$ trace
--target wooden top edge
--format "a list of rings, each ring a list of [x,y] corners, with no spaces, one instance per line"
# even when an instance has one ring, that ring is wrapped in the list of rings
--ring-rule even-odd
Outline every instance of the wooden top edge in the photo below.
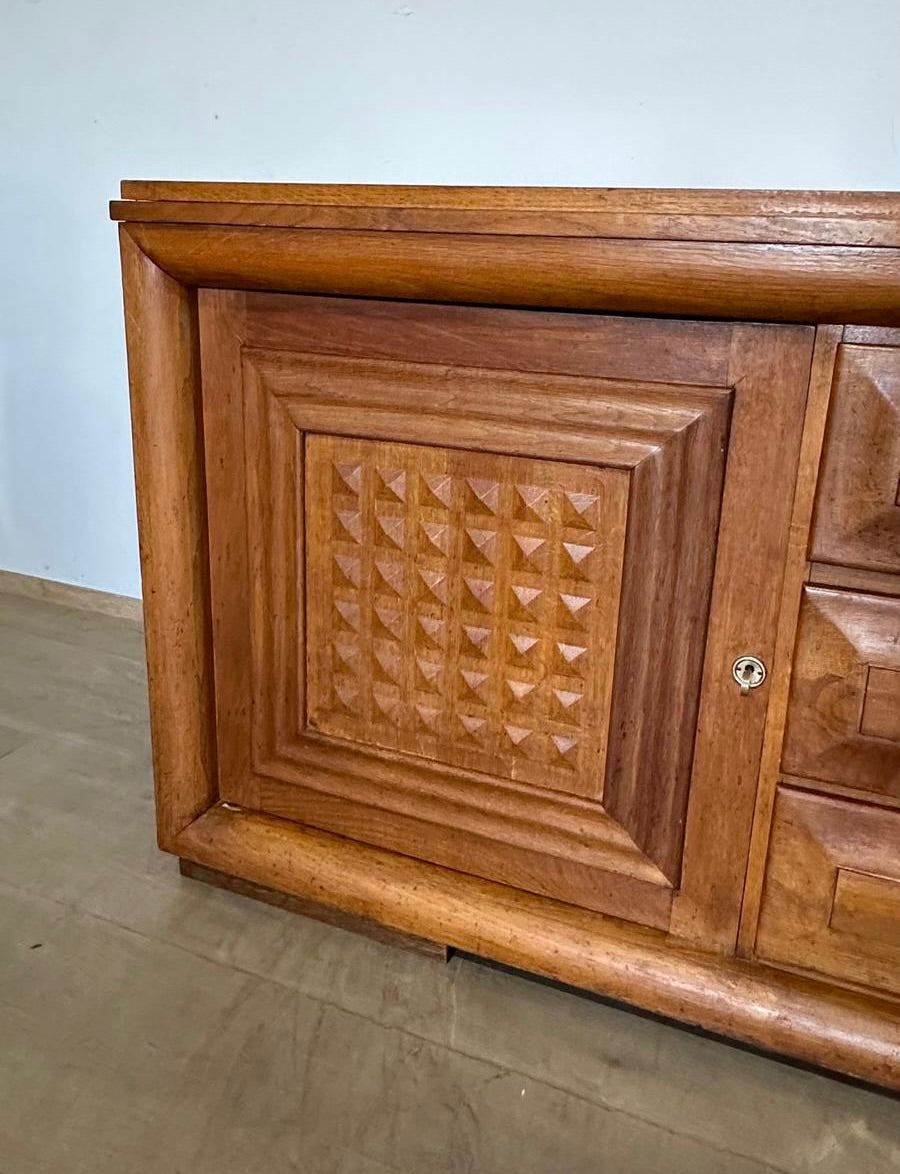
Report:
[[[625,188],[380,185],[124,180],[121,184],[121,199],[131,201],[158,201],[322,205],[344,207],[383,207],[458,211],[611,212],[641,214],[749,216],[848,217],[876,217],[900,220],[900,192],[860,192],[705,189],[647,189]]]

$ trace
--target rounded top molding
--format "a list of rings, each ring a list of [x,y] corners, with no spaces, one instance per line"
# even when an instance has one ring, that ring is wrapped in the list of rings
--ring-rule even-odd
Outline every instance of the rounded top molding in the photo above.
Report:
[[[151,260],[184,284],[309,293],[718,318],[873,325],[900,325],[900,193],[736,191],[656,189],[527,188],[207,183],[126,180],[110,214]]]

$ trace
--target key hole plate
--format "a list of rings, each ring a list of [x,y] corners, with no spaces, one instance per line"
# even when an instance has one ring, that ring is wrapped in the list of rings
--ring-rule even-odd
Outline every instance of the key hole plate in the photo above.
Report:
[[[741,692],[745,694],[751,689],[759,687],[766,678],[766,669],[762,661],[756,657],[747,655],[737,658],[732,667],[732,673],[735,680],[741,688]]]

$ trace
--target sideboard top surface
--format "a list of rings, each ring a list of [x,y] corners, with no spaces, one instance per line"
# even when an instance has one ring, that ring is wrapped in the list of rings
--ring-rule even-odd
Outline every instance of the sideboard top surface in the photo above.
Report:
[[[580,236],[641,237],[680,240],[710,240],[882,247],[900,246],[900,192],[758,191],[743,190],[312,184],[126,180],[121,183],[121,198],[110,205],[113,220],[231,224],[294,227],[323,227],[421,231],[453,231]]]

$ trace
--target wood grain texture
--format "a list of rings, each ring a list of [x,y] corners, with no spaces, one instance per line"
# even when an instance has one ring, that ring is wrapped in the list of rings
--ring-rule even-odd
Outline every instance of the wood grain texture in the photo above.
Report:
[[[786,564],[790,554],[794,488],[798,470],[814,339],[813,332],[803,328],[744,327],[735,327],[730,375],[735,395],[704,671],[704,684],[699,712],[680,890],[673,907],[672,932],[682,938],[726,951],[735,949],[772,679],[743,697],[730,675],[735,658],[750,653],[771,667],[776,646]]]
[[[900,328],[854,325],[844,326],[843,339],[844,343],[879,346],[900,346]]]
[[[302,340],[310,335],[306,299],[279,299],[276,327],[247,308],[274,300],[205,291],[202,311],[230,321],[216,330],[247,342],[242,374],[234,361],[210,368],[209,476],[216,485],[243,450],[246,469],[213,497],[213,543],[221,542],[228,558],[213,558],[214,596],[223,600],[221,623],[233,628],[250,615],[252,632],[231,633],[217,664],[220,725],[246,748],[222,756],[222,795],[464,867],[464,840],[447,836],[448,825],[472,835],[469,868],[607,908],[617,885],[597,872],[613,864],[623,878],[614,908],[664,925],[672,893],[658,866],[677,876],[730,396],[722,390],[405,363],[255,349],[258,340],[288,339],[290,319]],[[539,829],[518,797],[488,801],[472,773],[601,798],[611,675],[599,691],[595,671],[611,672],[619,613],[632,631],[672,673],[664,690],[653,673],[625,673],[620,706],[644,715],[616,721],[609,802],[625,833],[599,808],[557,812],[553,866],[542,880],[533,863],[552,844],[545,811]],[[328,316],[322,299],[312,300],[320,347],[332,345],[328,327],[348,350],[364,348],[384,308],[355,303],[355,324],[342,303]],[[623,346],[630,334],[633,370],[646,371],[649,330],[584,318],[578,327],[603,371],[603,340],[612,339],[615,369],[627,371]],[[522,362],[508,340],[531,336],[510,312],[479,311],[480,353],[489,357],[489,337],[504,343],[493,362]],[[325,694],[333,700],[304,733],[302,580],[322,584],[309,598],[312,714]],[[399,751],[436,762],[446,774],[423,779],[415,769],[366,761],[365,743],[380,754]],[[677,323],[657,323],[656,342],[689,353],[693,334]],[[620,592],[626,505],[637,514],[627,590]],[[294,503],[304,501],[309,520],[310,570],[303,570]],[[471,352],[471,339],[435,329],[445,360]],[[522,460],[521,452],[624,466],[607,470]],[[348,451],[309,466],[305,485],[294,460],[336,443]],[[629,491],[628,471],[637,461],[653,466],[639,491]],[[347,428],[373,442],[300,435]],[[511,456],[471,455],[439,447],[449,441]],[[586,742],[575,709],[597,711]],[[353,711],[353,699],[375,724],[367,735]],[[603,609],[608,612],[604,639],[590,636]],[[705,327],[714,350],[728,327]],[[567,764],[584,753],[581,783]],[[538,314],[542,334],[552,341],[553,322]],[[652,780],[653,792],[638,796],[637,778]],[[448,765],[467,773],[465,784],[446,775]],[[322,742],[322,733],[342,739],[344,751]],[[219,453],[214,430],[231,427]],[[584,477],[610,484],[587,493]],[[402,306],[391,317],[403,337]],[[537,704],[541,727],[526,721]],[[413,341],[423,325],[416,307]],[[460,713],[473,727],[456,729]],[[599,524],[603,542],[589,540]]]
[[[738,1039],[890,1087],[900,1088],[900,1009],[896,1003],[856,993],[764,967],[673,947],[664,936],[495,884],[268,817],[215,807],[182,833],[177,846],[182,856],[282,890],[345,909],[403,930],[440,941]]]
[[[347,432],[370,439],[469,448],[544,459],[595,463],[630,470],[676,439],[701,414],[712,409],[726,391],[606,380],[600,374],[591,379],[541,374],[438,366],[416,362],[384,363],[362,356],[352,359],[261,352],[248,347],[245,362],[255,368],[269,393],[279,399],[298,430],[325,433]]]
[[[844,345],[840,349],[816,509],[812,543],[812,558],[818,561],[852,566],[877,572],[900,572],[900,348]]]
[[[851,934],[900,950],[900,876],[889,877],[838,867],[829,925],[836,934]]]
[[[789,542],[774,655],[770,671],[770,696],[742,907],[738,946],[739,952],[747,957],[753,948],[774,804],[780,769],[797,627],[804,582],[807,574],[807,554],[818,474],[829,406],[837,349],[843,333],[840,326],[824,326],[817,329],[812,361],[797,476],[794,490]]]
[[[633,469],[620,606],[605,792],[605,806],[673,883],[679,882],[685,823],[695,744],[695,732],[714,569],[732,403],[729,394],[699,413],[668,443]]]
[[[240,307],[230,316],[199,313],[200,357],[203,387],[202,404],[204,433],[216,438],[214,456],[207,444],[204,451],[208,513],[208,549],[211,589],[211,630],[214,649],[215,725],[220,773],[218,793],[254,807],[256,795],[247,783],[238,794],[232,780],[249,779],[250,741],[239,733],[239,719],[248,703],[245,696],[228,688],[230,679],[251,679],[251,651],[245,636],[246,614],[238,601],[233,601],[221,585],[247,575],[247,543],[234,541],[230,531],[230,517],[246,509],[245,453],[240,397],[241,346],[239,334],[241,327]],[[216,291],[199,291],[197,303],[218,298]],[[231,675],[223,675],[220,666],[225,658],[232,667]]]
[[[333,206],[368,206],[579,211],[598,210],[669,214],[839,216],[851,219],[873,215],[896,217],[900,212],[900,196],[895,192],[844,192],[811,190],[676,189],[525,186],[517,187],[441,185],[316,184],[142,180],[122,180],[120,190],[123,201],[183,200],[221,203],[240,202],[263,202]]]
[[[377,775],[369,761],[351,762],[347,774],[336,780],[335,771],[349,755],[338,756],[329,747],[319,767],[308,754],[289,771],[282,760],[268,766],[259,784],[262,811],[305,825],[334,832],[351,839],[504,884],[517,890],[543,895],[581,908],[617,916],[660,929],[668,925],[672,900],[671,884],[616,823],[594,804],[591,810],[568,808],[560,812],[560,800],[541,804],[505,799],[510,815],[501,819],[489,793],[481,810],[473,800],[471,785],[466,787],[465,802],[454,803],[453,782],[459,792],[459,776],[430,777],[428,791],[422,787],[422,772],[408,782],[394,764]],[[540,822],[539,812],[550,810],[547,824]],[[578,820],[578,831],[569,829]]]
[[[757,937],[757,951],[761,957],[831,975],[900,995],[900,814],[837,799],[782,788],[777,799],[770,852]]]
[[[860,732],[868,737],[894,741],[900,743],[900,668],[884,668],[869,664],[863,694],[863,706],[860,721]]]
[[[111,202],[112,219],[147,222],[227,224],[390,231],[447,232],[749,242],[892,246],[900,245],[900,200],[895,193],[759,192],[696,190],[418,187],[363,185],[222,184],[125,181],[122,186],[123,200]]]
[[[232,305],[241,314],[255,349],[352,356],[362,353],[373,359],[401,361],[412,354],[419,363],[590,377],[602,370],[606,379],[720,387],[727,385],[732,329],[727,323],[667,320],[663,337],[661,322],[634,317],[492,308],[488,315],[482,307],[305,296],[301,299],[283,294],[218,291],[219,305]]]
[[[574,750],[569,710],[584,703],[582,598],[591,615],[618,602],[622,543],[629,476],[623,469],[592,473],[620,486],[617,522],[614,496],[560,495],[553,464],[482,455],[468,476],[451,476],[470,523],[441,530],[447,442],[565,457],[582,442],[585,456],[631,462],[658,454],[661,445],[693,444],[690,425],[710,414],[720,430],[727,415],[728,393],[695,387],[670,388],[492,370],[405,365],[246,348],[242,368],[228,358],[239,334],[250,344],[258,341],[241,296],[204,290],[201,316],[222,317],[223,324],[203,329],[203,338],[227,340],[203,366],[210,390],[208,476],[223,491],[212,493],[212,540],[225,554],[213,557],[215,622],[230,629],[216,664],[220,728],[244,748],[222,755],[222,796],[490,875],[625,912],[665,925],[671,900],[670,882],[596,803],[554,809],[532,792],[552,780],[554,762]],[[538,764],[521,755],[515,779],[483,779],[487,763],[468,734],[428,777],[422,774],[425,730],[409,727],[402,746],[384,745],[393,728],[382,711],[369,753],[328,717],[329,743],[314,726],[304,733],[303,543],[296,510],[306,500],[315,581],[322,588],[310,596],[311,658],[322,652],[316,606],[331,593],[347,614],[338,614],[340,648],[360,655],[365,698],[401,704],[404,681],[427,717],[449,718],[460,705],[469,719],[479,704],[478,649],[464,633],[496,640],[501,612],[524,646],[510,648],[486,683],[503,686],[506,719],[494,734],[524,737],[527,700],[505,689],[507,676],[519,688],[533,683],[553,729],[540,739]],[[388,482],[377,477],[360,440],[360,461],[331,459],[304,485],[306,452],[328,440],[303,431],[345,429],[350,420],[353,433],[373,435],[370,451],[390,450]],[[523,549],[489,511],[513,483],[487,477],[495,462],[529,473],[522,497],[503,514],[526,544]],[[633,610],[655,624],[658,649],[683,636],[678,616]],[[441,656],[441,633],[472,680],[460,696]],[[354,684],[347,662],[312,665],[315,691],[337,669],[342,687]],[[602,557],[616,577],[604,586],[600,553],[584,539],[599,522],[611,551]],[[409,497],[430,527],[407,537],[406,514],[395,489]],[[685,543],[681,587],[694,583],[703,563]],[[561,528],[558,543],[535,532],[548,505]],[[489,610],[460,585],[464,568],[473,583],[494,594]],[[440,573],[451,536],[461,546],[449,576]],[[654,783],[664,796],[678,778],[669,763]],[[686,507],[672,500],[642,506],[680,517]],[[721,442],[715,428],[706,446],[719,470]],[[293,318],[304,335],[306,300],[295,299]],[[544,640],[546,625],[562,623],[559,647]],[[561,599],[534,583],[551,571]],[[433,445],[377,444],[398,434]],[[506,339],[510,315],[500,312],[493,334]],[[546,429],[511,425],[546,413]],[[588,595],[576,591],[579,566],[593,584]],[[693,599],[685,623],[695,625],[704,607]],[[709,460],[702,446],[675,467]],[[405,592],[399,578],[415,570],[416,591]],[[583,466],[559,466],[563,476],[586,476]],[[689,492],[682,497],[692,510],[709,503]],[[357,577],[370,604],[357,613]],[[357,305],[357,332],[364,327],[370,307]],[[660,338],[681,337],[671,324],[659,324]],[[414,754],[420,765],[390,758],[398,750]],[[611,650],[599,646],[597,664],[612,664]],[[540,566],[548,552],[570,567]],[[402,520],[402,552],[390,535]],[[571,773],[561,764],[559,784],[571,786]],[[347,616],[367,633],[364,649]],[[683,716],[671,710],[685,746]],[[616,609],[605,644],[615,643]],[[474,608],[467,626],[452,617]],[[575,686],[564,689],[562,677],[575,671]],[[660,582],[656,595],[664,599],[672,586]],[[436,675],[429,685],[418,661]],[[696,696],[697,675],[684,686]]]
[[[456,232],[468,234],[534,235],[634,239],[668,239],[781,244],[817,244],[894,247],[900,245],[900,218],[876,215],[855,217],[819,215],[768,214],[752,215],[655,212],[633,210],[599,211],[592,209],[493,209],[378,205],[290,204],[239,201],[222,203],[187,200],[114,201],[109,205],[112,220],[146,223],[186,223],[268,227],[335,229],[392,232]]]
[[[810,780],[823,780],[858,789],[873,798],[884,795],[900,798],[900,600],[807,586],[801,610],[782,765],[787,773]]]
[[[698,683],[714,550],[729,407],[729,394],[690,386],[618,385],[614,381],[462,367],[454,363],[453,344],[467,356],[473,353],[467,334],[434,329],[425,336],[447,366],[360,358],[374,333],[368,316],[383,324],[383,307],[359,303],[329,310],[322,299],[311,299],[312,323],[305,321],[309,299],[257,298],[253,294],[240,303],[246,349],[243,392],[230,391],[230,403],[245,407],[224,452],[244,446],[247,455],[249,546],[264,550],[263,561],[240,577],[229,574],[220,587],[234,598],[233,615],[257,616],[253,678],[263,684],[252,705],[240,700],[248,675],[242,670],[220,685],[221,696],[235,695],[232,711],[255,714],[255,782],[230,771],[222,793],[248,804],[465,868],[466,856],[460,842],[428,835],[428,827],[465,826],[473,837],[494,836],[494,843],[475,838],[467,866],[482,873],[601,908],[626,910],[656,926],[672,895],[640,864],[642,852],[670,881],[678,880],[693,745]],[[418,610],[435,633],[464,630],[433,611],[468,600],[487,622],[467,624],[487,640],[497,637],[493,598],[502,599],[493,568],[469,540],[464,523],[441,529],[441,519],[430,515],[442,506],[427,483],[415,479],[424,472],[477,507],[468,523],[497,556],[506,542],[466,477],[501,499],[503,479],[488,476],[492,458],[483,457],[466,474],[445,469],[447,441],[466,449],[538,456],[551,461],[585,461],[631,471],[626,576],[618,620],[616,691],[605,789],[596,776],[587,798],[603,798],[606,812],[557,812],[555,836],[589,835],[595,873],[584,872],[592,857],[582,855],[570,837],[554,849],[556,861],[544,878],[536,870],[535,850],[550,842],[546,825],[536,841],[534,824],[502,813],[503,832],[490,823],[500,815],[499,799],[491,798],[487,811],[484,785],[470,775],[491,768],[469,733],[470,748],[441,754],[414,702],[441,728],[465,701],[464,717],[484,721],[478,688],[492,697],[506,678],[466,659],[461,668],[472,678],[460,698],[452,685],[452,713],[442,683],[435,691],[438,704],[424,695],[419,659],[443,682],[447,672],[419,622]],[[302,719],[287,700],[298,685],[301,662],[289,600],[281,586],[259,594],[275,566],[284,585],[300,575],[294,524],[286,521],[295,501],[315,502],[311,547],[328,553],[329,566],[314,566],[313,582],[330,583],[331,609],[342,632],[332,639],[318,619],[312,647],[333,657],[335,641],[357,666],[365,666],[360,676],[351,674],[346,660],[311,661],[318,690],[337,673],[346,696],[335,701],[325,728],[298,733]],[[784,412],[777,383],[787,373],[796,381],[785,446],[797,443],[811,334],[803,329],[787,331],[785,346],[793,356],[785,369],[779,351],[772,361],[765,328],[741,332],[728,369],[718,361],[718,374],[738,386],[738,395],[763,398],[758,409],[769,417]],[[300,491],[274,489],[267,481],[276,465],[288,484],[297,474],[284,472],[297,447],[283,431],[289,418],[298,432],[342,433],[351,419],[354,436],[365,436]],[[529,597],[514,602],[522,614],[514,633],[542,649],[544,627],[554,617],[528,614],[528,605],[542,607],[546,596],[522,547],[504,557],[501,580],[512,574]],[[494,334],[507,340],[494,361],[516,364],[509,337],[527,337],[512,311],[470,311],[480,323],[475,345],[487,353],[491,322]],[[771,543],[780,519],[768,517],[765,525],[749,524],[746,502],[735,496],[735,550],[748,559],[759,542]],[[552,781],[552,764],[546,754],[512,772],[494,763],[492,786]],[[460,569],[469,561],[468,576],[488,594],[488,611],[473,594],[449,589],[462,574],[429,563],[447,558],[437,543],[460,543]],[[324,325],[318,345],[341,348],[343,356],[255,348],[257,340],[285,342],[295,321],[300,341]],[[427,519],[434,533],[417,533],[412,546],[404,507],[390,485],[429,499]],[[391,711],[379,716],[366,754],[347,726],[355,698],[371,718],[379,699]],[[500,738],[507,724],[525,742],[533,728],[523,719],[524,700],[506,697],[503,723],[478,727]],[[431,737],[427,755],[446,773],[423,778],[421,770],[371,759],[399,752],[423,755],[423,738]],[[654,362],[651,322],[631,331],[633,364],[638,373]],[[530,677],[526,650],[517,654],[524,662],[507,676],[552,708],[555,697]],[[598,338],[612,337],[621,376],[628,371],[623,348],[626,333],[602,319],[595,320]],[[394,307],[390,320],[413,343],[423,335],[422,307],[416,307],[412,325],[404,324],[402,307]],[[682,323],[657,323],[656,346],[679,346],[687,339]],[[753,559],[759,597],[769,601],[772,589],[762,584],[768,574],[780,582],[781,566]],[[731,785],[732,766],[708,761],[719,775],[710,781],[707,802],[721,807],[723,773]],[[391,450],[381,461],[386,479],[376,477],[369,487],[367,443],[374,454],[380,441]],[[747,746],[759,741],[764,711],[751,704],[735,712],[737,720],[754,716]],[[219,528],[233,550],[243,515],[236,504]],[[543,543],[523,498],[519,537]],[[597,874],[616,856],[624,887],[616,900],[616,886]],[[240,294],[205,294],[205,304],[225,312]],[[277,426],[283,456],[274,462],[266,430]],[[786,448],[763,458],[790,478],[793,467],[782,463]],[[737,452],[763,446],[746,431],[738,438]],[[695,871],[697,902],[708,902],[701,870]],[[446,774],[449,765],[467,774],[464,787]],[[274,715],[268,696],[285,703],[283,718]],[[739,859],[744,851],[738,840],[722,851]],[[571,653],[584,646],[572,637],[559,643]],[[581,698],[582,691],[556,682],[559,692]],[[345,746],[340,751],[320,738],[339,735]],[[417,562],[428,563],[431,588],[420,576]],[[396,743],[398,728],[406,729],[400,714],[410,718],[403,743]],[[641,901],[635,899],[635,884],[651,885]],[[344,805],[335,804],[333,793],[339,778]],[[591,338],[590,319],[583,317],[578,329]],[[559,490],[533,490],[543,502]],[[552,323],[541,320],[545,338],[552,338]],[[599,348],[595,372],[603,374],[603,353]],[[273,495],[285,494],[283,505],[272,508]],[[478,654],[471,642],[464,645],[470,659]],[[276,322],[267,322],[266,309],[276,310]],[[737,692],[726,669],[726,690]],[[272,638],[280,623],[287,638]],[[557,738],[574,736],[554,726]],[[535,740],[535,753],[550,740]],[[770,625],[776,612],[771,607],[765,618]],[[578,869],[560,867],[565,857]],[[295,783],[294,797],[282,784]],[[407,592],[407,577],[419,585]],[[347,615],[333,610],[338,599]],[[453,808],[441,807],[453,795]]]
[[[900,322],[900,249],[817,246],[435,233],[395,233],[308,229],[131,223],[125,229],[148,256],[177,279],[191,285],[427,301],[447,301],[737,319],[814,322],[856,322],[891,326]]]
[[[126,186],[122,240],[161,845],[207,866],[312,899],[325,886],[327,902],[492,956],[897,1087],[900,1040],[897,1005],[861,988],[892,989],[895,973],[898,791],[878,765],[897,737],[896,623],[871,620],[895,605],[900,568],[893,527],[898,498],[896,361],[900,315],[897,194],[615,192],[137,184]],[[428,760],[406,749],[307,728],[307,617],[307,501],[323,488],[308,476],[308,454],[329,437],[395,456],[417,447],[473,460],[459,478],[518,485],[493,472],[521,461],[560,470],[594,468],[629,484],[610,715],[603,786],[552,789],[518,777],[514,758],[491,769]],[[785,716],[787,673],[811,489],[838,330],[783,327],[732,325],[739,318],[845,323],[818,503],[810,581],[839,587],[840,606],[821,640],[801,640],[795,687],[813,690]],[[784,771],[804,787],[831,788],[831,797],[782,787],[772,814],[781,726],[807,750],[822,732],[821,711],[840,693],[825,732],[859,770],[850,781]],[[743,898],[742,951],[751,949],[770,820],[774,829],[760,939],[778,966],[816,968],[855,991],[712,955],[734,950]],[[453,534],[482,555],[503,546],[494,593],[513,576],[505,529],[460,524]],[[732,659],[750,651],[770,667],[766,685],[742,699],[729,675]],[[689,755],[703,634],[707,632],[694,755]],[[264,816],[247,808],[338,831],[371,847]],[[381,509],[384,541],[401,532],[395,506]],[[352,562],[331,572],[332,595],[343,598]],[[808,657],[827,660],[824,677],[799,672]],[[591,314],[668,315],[668,321]]]
[[[315,587],[309,603],[309,727],[321,733],[598,800],[602,799],[629,483],[626,472],[428,447],[309,435],[306,441],[307,578]]]
[[[808,580],[813,585],[844,588],[851,591],[892,596],[900,596],[900,574],[869,571],[857,568],[817,562],[810,562]]]
[[[217,798],[212,652],[209,593],[208,544],[199,361],[195,295],[159,269],[123,231],[120,237],[149,688],[159,846],[170,849],[175,835]]]

